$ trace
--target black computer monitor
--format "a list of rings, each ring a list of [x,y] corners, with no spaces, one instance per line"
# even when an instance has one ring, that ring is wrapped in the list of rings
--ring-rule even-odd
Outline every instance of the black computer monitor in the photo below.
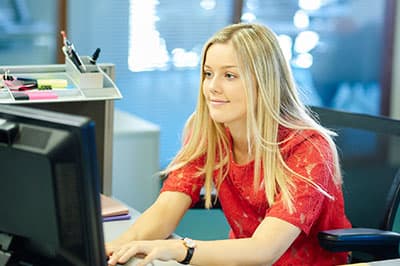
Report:
[[[100,204],[100,179],[97,165],[94,122],[88,118],[47,111],[14,105],[0,105],[0,265],[106,265]]]

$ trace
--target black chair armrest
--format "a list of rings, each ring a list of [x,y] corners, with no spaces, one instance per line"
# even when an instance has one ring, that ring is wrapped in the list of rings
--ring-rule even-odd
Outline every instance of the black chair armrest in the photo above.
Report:
[[[365,252],[370,254],[377,258],[397,258],[399,254],[400,233],[369,228],[351,228],[349,229],[339,229],[323,231],[319,232],[318,235],[319,243],[323,248],[332,252],[343,252],[356,251]]]

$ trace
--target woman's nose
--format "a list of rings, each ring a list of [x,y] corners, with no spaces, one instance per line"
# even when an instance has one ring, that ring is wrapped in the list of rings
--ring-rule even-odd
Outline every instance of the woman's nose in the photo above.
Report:
[[[214,76],[214,77],[210,79],[207,85],[207,89],[212,93],[221,93],[222,89],[221,91],[220,83],[218,78]]]

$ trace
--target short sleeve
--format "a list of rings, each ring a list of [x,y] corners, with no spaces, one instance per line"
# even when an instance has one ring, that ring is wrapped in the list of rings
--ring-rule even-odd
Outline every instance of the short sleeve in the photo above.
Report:
[[[333,179],[332,162],[332,154],[328,142],[321,136],[314,134],[303,139],[301,142],[290,148],[284,156],[285,163],[295,172],[311,180],[331,195],[331,191],[326,191]],[[292,175],[294,184],[292,191],[294,210],[291,214],[286,207],[279,194],[278,195],[275,202],[267,212],[265,216],[272,216],[286,221],[300,228],[304,233],[308,235],[312,227],[320,215],[324,200],[329,200],[323,193],[310,183],[301,178]]]
[[[198,170],[202,164],[203,159],[201,158],[189,163],[181,168],[173,171],[168,174],[168,176],[164,182],[160,192],[168,191],[172,191],[181,192],[186,194],[191,197],[192,201],[192,206],[199,201],[200,191],[204,184],[204,176],[198,176]]]

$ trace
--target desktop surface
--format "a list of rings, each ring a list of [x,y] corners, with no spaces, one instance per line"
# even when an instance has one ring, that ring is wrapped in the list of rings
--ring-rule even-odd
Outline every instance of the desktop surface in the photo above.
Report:
[[[130,225],[132,225],[134,221],[138,218],[140,214],[137,210],[130,208],[130,211],[131,219],[128,220],[112,221],[103,222],[104,238],[104,242],[108,242],[114,239],[128,229]],[[183,265],[173,261],[166,261],[168,262],[160,261],[154,261],[152,265],[155,266],[176,266]],[[132,258],[128,263],[122,265],[127,266],[134,266],[140,259],[136,258]]]

